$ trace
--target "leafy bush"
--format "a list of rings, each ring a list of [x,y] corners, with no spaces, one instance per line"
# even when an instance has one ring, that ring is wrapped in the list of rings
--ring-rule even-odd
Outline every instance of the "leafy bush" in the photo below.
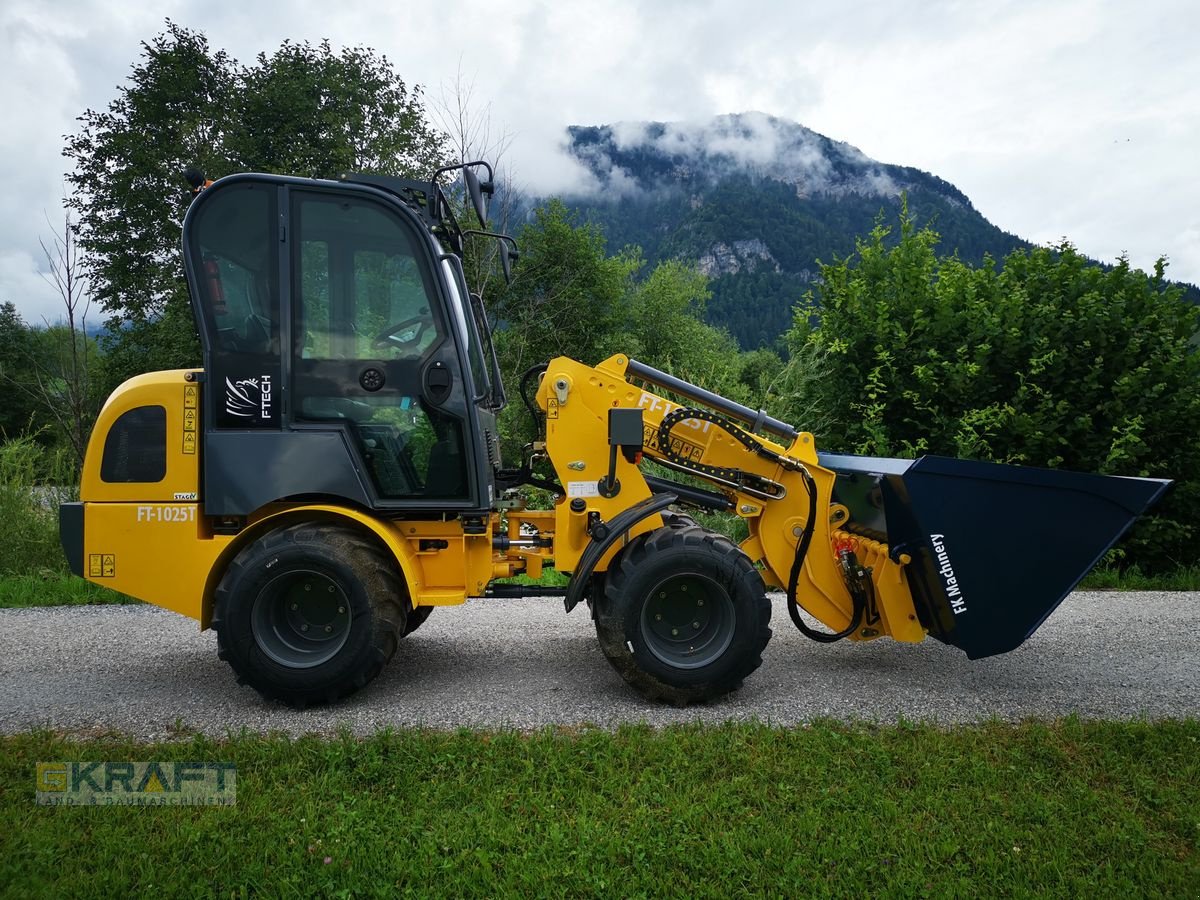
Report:
[[[0,444],[0,519],[5,525],[4,541],[0,541],[0,575],[28,575],[67,572],[66,561],[59,544],[57,511],[59,503],[76,495],[72,468],[66,451],[51,452],[42,447],[30,436],[23,436]]]
[[[885,247],[890,229],[879,223],[852,258],[823,266],[824,284],[799,307],[789,340],[797,357],[795,379],[805,378],[803,398],[821,413],[826,448],[884,456],[912,456],[927,453],[1120,475],[1176,478],[1177,488],[1153,517],[1141,521],[1127,543],[1128,559],[1151,571],[1197,561],[1196,540],[1200,530],[1200,361],[1196,340],[1200,311],[1165,281],[1163,260],[1151,275],[1132,269],[1125,258],[1109,269],[1091,263],[1068,243],[1009,254],[1001,270],[989,261],[977,268],[936,254],[937,234],[928,228],[916,230],[906,210],[901,212],[899,244]]]

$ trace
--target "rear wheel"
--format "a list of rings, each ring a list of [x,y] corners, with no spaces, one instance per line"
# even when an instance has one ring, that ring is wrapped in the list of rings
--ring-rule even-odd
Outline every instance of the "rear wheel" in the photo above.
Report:
[[[212,624],[218,635],[219,656],[231,665],[240,683],[250,685],[267,699],[277,699],[296,707],[333,702],[367,685],[390,659],[405,628],[408,602],[396,564],[375,544],[354,529],[323,523],[304,523],[268,533],[244,548],[230,564],[216,591]]]
[[[737,689],[761,663],[761,655],[771,635],[769,624],[771,609],[761,577],[745,554],[723,537],[693,525],[667,526],[635,539],[612,564],[595,601],[596,628],[603,653],[622,677],[645,697],[682,705],[714,699]]]

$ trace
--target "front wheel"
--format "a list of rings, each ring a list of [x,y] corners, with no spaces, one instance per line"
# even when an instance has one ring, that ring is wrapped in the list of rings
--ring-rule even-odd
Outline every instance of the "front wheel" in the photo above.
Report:
[[[409,603],[395,561],[373,542],[352,528],[324,523],[304,523],[272,531],[247,545],[229,565],[216,591],[212,626],[217,633],[219,655],[232,666],[239,683],[252,685],[262,696],[299,707],[333,702],[367,685],[394,653],[405,624]]]
[[[771,636],[769,625],[771,609],[760,574],[742,551],[721,535],[691,525],[661,528],[634,540],[614,561],[595,600],[595,621],[600,644],[605,656],[622,677],[646,698],[682,705],[714,699],[739,688],[745,678],[761,665],[761,655]]]

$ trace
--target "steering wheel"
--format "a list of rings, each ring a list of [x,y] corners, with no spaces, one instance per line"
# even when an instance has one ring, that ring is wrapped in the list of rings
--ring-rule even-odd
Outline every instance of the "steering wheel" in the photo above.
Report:
[[[404,348],[419,341],[430,323],[430,319],[426,316],[418,316],[403,321],[377,334],[371,343],[374,349]]]

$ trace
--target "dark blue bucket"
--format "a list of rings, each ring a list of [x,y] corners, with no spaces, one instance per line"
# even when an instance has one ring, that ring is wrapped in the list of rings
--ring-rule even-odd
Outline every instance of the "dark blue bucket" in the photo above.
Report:
[[[1108,476],[926,456],[915,461],[821,454],[820,464],[838,472],[834,498],[850,508],[852,524],[885,536],[894,559],[904,552],[913,559],[905,569],[920,621],[933,637],[958,647],[973,659],[1008,652],[1025,641],[1137,519],[1166,493],[1170,480]]]

